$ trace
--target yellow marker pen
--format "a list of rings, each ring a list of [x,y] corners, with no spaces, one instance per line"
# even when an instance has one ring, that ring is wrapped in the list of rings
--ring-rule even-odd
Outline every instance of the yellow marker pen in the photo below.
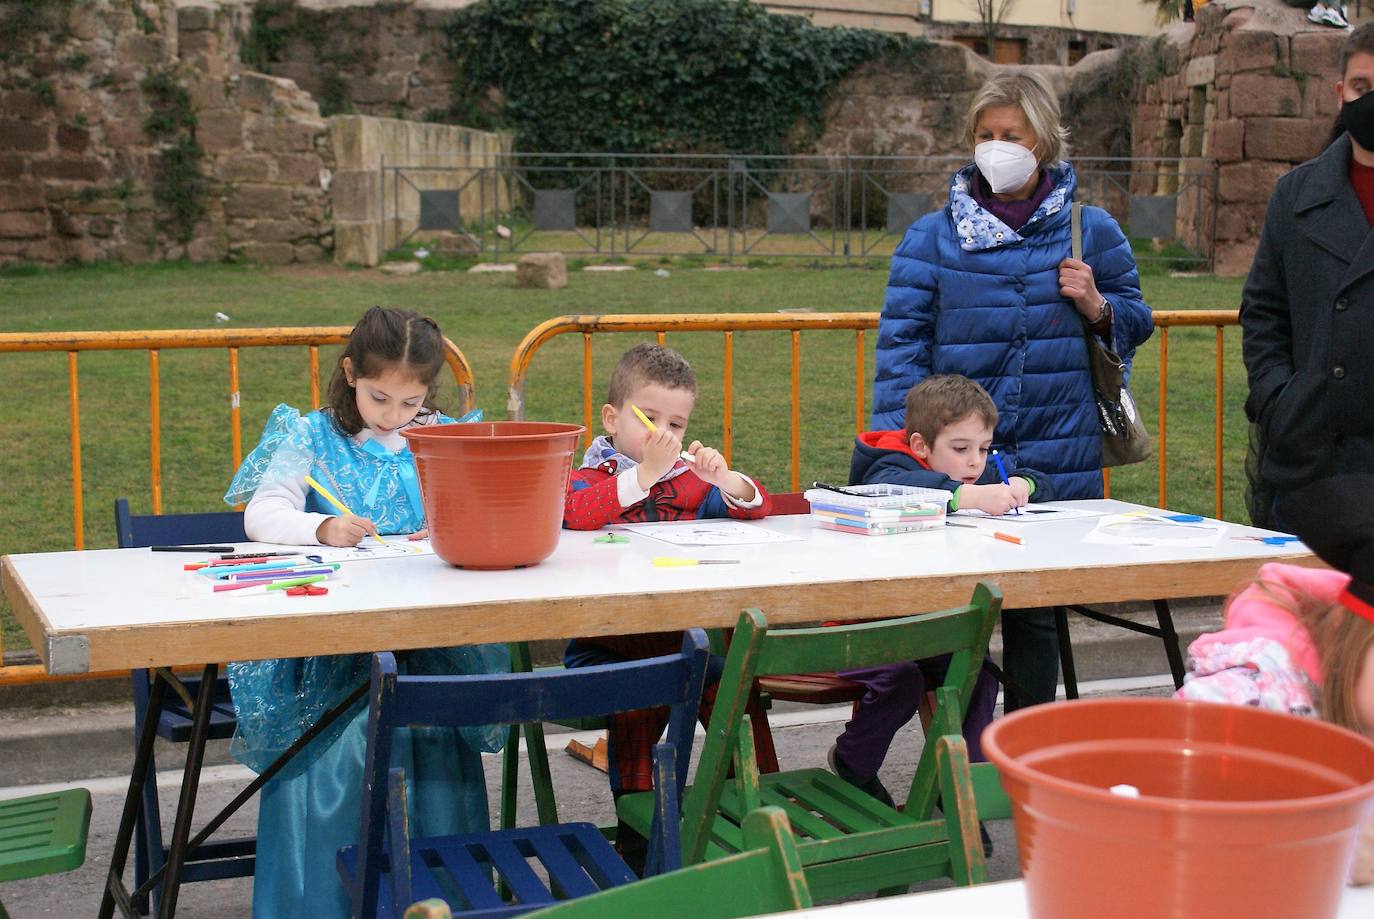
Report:
[[[630,407],[633,412],[644,425],[652,432],[656,432],[657,428],[649,418],[635,405],[631,403]],[[696,457],[684,450],[679,453],[683,460],[695,463]]]

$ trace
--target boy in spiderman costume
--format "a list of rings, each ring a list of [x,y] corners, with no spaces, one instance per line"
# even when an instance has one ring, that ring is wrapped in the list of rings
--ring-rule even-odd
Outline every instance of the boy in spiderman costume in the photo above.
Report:
[[[771,502],[768,493],[751,478],[729,469],[720,452],[693,440],[683,456],[682,440],[696,399],[696,380],[689,363],[675,351],[656,344],[642,343],[625,352],[613,372],[606,404],[600,409],[604,434],[594,440],[571,479],[565,501],[564,527],[592,531],[608,524],[717,518],[758,519],[769,515]],[[652,788],[651,750],[667,723],[667,708],[614,714],[610,726],[610,782],[614,795]],[[677,653],[683,644],[681,632],[654,633],[574,639],[565,650],[564,662],[567,667],[589,666]],[[712,657],[701,712],[703,722],[708,720],[723,661]],[[642,842],[623,824],[618,835],[627,860],[638,855]],[[754,732],[759,762],[776,761],[769,735]],[[762,708],[752,699],[749,708],[754,725],[764,724]],[[653,431],[636,416],[633,405],[653,424]],[[635,851],[625,851],[627,837]]]

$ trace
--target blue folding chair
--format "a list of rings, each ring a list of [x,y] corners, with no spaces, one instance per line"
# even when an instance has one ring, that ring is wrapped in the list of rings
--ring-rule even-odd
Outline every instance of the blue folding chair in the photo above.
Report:
[[[247,541],[241,512],[223,512],[171,515],[132,515],[125,497],[115,501],[116,542],[121,549],[160,545],[221,544]],[[253,876],[256,839],[251,837],[203,844],[187,855],[187,862],[180,872],[180,883]],[[163,841],[154,759],[151,752],[142,791],[142,806],[135,835],[135,888],[142,887],[151,875],[163,868],[169,850]],[[188,700],[198,697],[200,678],[188,676],[179,680],[186,693],[169,693],[157,722],[156,735],[174,743],[187,743],[191,735],[193,714]],[[229,739],[235,731],[236,719],[227,678],[219,677],[214,684],[208,738]],[[152,671],[132,670],[135,715],[134,738],[139,738],[148,712]]]
[[[649,832],[645,876],[680,867],[678,799],[686,782],[696,716],[704,681],[709,646],[705,633],[697,628],[686,633],[680,654],[599,666],[537,672],[449,676],[398,675],[393,653],[374,654],[359,844],[339,851],[338,868],[358,918],[401,917],[412,902],[434,898],[446,900],[454,912],[466,916],[512,916],[635,881],[635,875],[598,828],[589,823],[563,823],[412,840],[409,835],[404,770],[390,767],[394,730],[411,725],[455,727],[488,724],[514,724],[585,717],[660,706],[671,706],[667,740],[654,746],[654,815]],[[534,858],[547,874],[547,883],[530,866]]]

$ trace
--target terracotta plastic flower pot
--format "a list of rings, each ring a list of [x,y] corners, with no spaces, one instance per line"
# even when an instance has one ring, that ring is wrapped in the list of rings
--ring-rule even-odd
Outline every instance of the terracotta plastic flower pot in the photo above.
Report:
[[[425,426],[402,431],[414,453],[430,538],[437,555],[452,565],[477,569],[502,569],[534,565],[548,557],[556,548],[563,515],[564,498],[570,474],[572,455],[585,428],[581,425],[538,422],[494,422]]]
[[[1336,916],[1357,829],[1374,799],[1374,742],[1318,720],[1233,706],[1166,699],[1084,700],[1028,708],[994,723],[983,735],[983,749],[998,769],[1011,800],[1031,916],[1040,919],[1169,919],[1173,917],[1234,916],[1249,919],[1318,919]],[[1139,789],[1137,799],[1110,792],[1121,784]]]

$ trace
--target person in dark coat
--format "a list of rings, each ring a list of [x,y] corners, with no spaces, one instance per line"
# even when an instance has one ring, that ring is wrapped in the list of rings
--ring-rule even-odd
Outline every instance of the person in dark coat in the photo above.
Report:
[[[1340,79],[1335,88],[1340,104],[1339,123],[1346,129],[1323,153],[1280,178],[1270,201],[1260,242],[1243,291],[1240,317],[1249,387],[1246,410],[1258,436],[1257,468],[1251,467],[1251,517],[1259,526],[1285,527],[1272,506],[1284,495],[1317,480],[1343,472],[1374,470],[1374,303],[1374,83],[1374,24],[1366,24],[1351,34],[1343,48]]]

